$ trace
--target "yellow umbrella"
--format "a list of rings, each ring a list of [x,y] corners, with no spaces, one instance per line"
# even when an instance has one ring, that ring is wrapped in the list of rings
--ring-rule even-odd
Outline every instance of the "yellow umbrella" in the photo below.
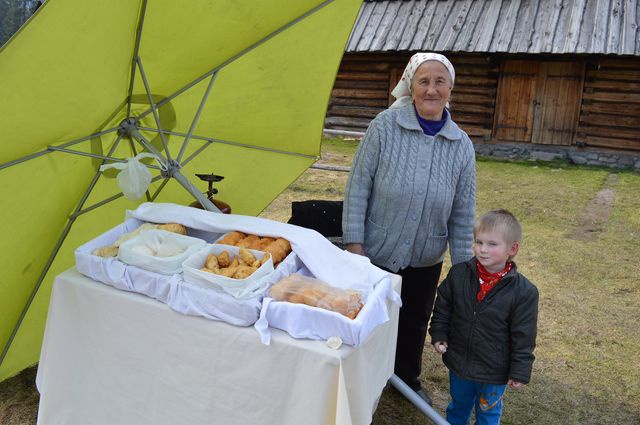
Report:
[[[231,0],[192,0],[186,3],[167,0],[101,0],[92,2],[49,0],[0,51],[0,178],[2,253],[0,261],[0,381],[37,362],[53,277],[73,264],[73,249],[124,220],[125,209],[134,209],[140,201],[154,200],[187,204],[195,197],[210,209],[215,208],[188,179],[196,173],[215,173],[226,177],[218,186],[220,197],[230,204],[236,214],[256,215],[319,156],[323,120],[330,92],[346,41],[361,3],[355,0],[262,0],[240,2]],[[133,202],[123,197],[112,173],[98,171],[101,164],[121,162],[143,151],[154,153],[158,161],[146,163],[156,177],[143,199]]]

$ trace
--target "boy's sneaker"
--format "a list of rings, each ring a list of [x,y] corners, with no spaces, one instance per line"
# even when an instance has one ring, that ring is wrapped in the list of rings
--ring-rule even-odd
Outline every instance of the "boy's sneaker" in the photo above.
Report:
[[[425,389],[420,389],[416,391],[417,395],[421,398],[428,404],[431,406],[432,406],[432,401],[428,394],[423,390]]]

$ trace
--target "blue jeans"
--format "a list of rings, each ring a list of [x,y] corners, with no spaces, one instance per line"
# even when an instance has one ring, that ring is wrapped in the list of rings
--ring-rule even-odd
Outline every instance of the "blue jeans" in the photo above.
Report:
[[[450,370],[449,374],[450,384],[450,393],[452,400],[449,404],[446,410],[447,421],[452,425],[466,425],[469,421],[472,411],[475,406],[476,420],[476,425],[482,425],[499,424],[502,411],[502,397],[506,389],[506,385],[486,384],[462,379]]]

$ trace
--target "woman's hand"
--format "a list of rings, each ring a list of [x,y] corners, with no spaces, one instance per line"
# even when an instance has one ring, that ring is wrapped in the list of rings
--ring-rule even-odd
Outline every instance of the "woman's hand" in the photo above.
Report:
[[[448,347],[448,343],[445,341],[438,341],[433,344],[435,349],[437,353],[442,354],[446,353]]]
[[[521,382],[513,380],[514,379],[509,379],[507,385],[511,388],[515,390],[518,390],[522,388],[525,384]]]
[[[366,256],[366,254],[362,244],[354,243],[350,244],[347,244],[345,248],[346,248],[346,250],[352,253],[359,255]]]

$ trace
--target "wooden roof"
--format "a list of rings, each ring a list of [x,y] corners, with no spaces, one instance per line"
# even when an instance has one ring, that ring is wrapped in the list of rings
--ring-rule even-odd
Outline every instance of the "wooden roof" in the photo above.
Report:
[[[448,0],[388,1],[364,1],[346,48],[346,52],[399,51],[499,52],[509,53],[600,54],[631,55],[640,56],[640,2],[636,0]]]

